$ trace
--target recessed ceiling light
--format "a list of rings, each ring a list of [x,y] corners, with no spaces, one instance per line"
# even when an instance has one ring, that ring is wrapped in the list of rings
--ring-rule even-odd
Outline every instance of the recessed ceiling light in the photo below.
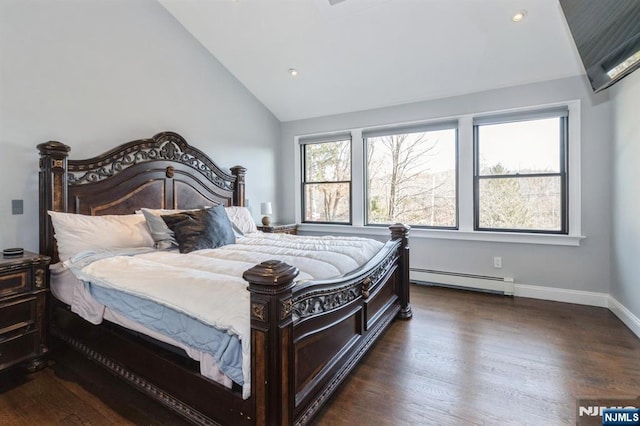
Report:
[[[511,20],[514,22],[520,22],[525,18],[527,14],[526,10],[521,10],[517,12],[511,17]]]
[[[290,68],[288,71],[289,73],[292,77],[296,77],[298,74],[298,70],[294,68]]]

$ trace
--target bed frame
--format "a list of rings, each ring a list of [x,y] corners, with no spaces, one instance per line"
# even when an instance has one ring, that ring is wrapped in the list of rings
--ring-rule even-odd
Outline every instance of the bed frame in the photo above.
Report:
[[[200,375],[197,369],[172,353],[109,324],[94,326],[71,313],[68,306],[52,301],[50,333],[135,387],[196,424],[271,425],[305,424],[309,422],[394,318],[409,319],[412,315],[409,299],[409,267],[408,226],[397,224],[390,227],[391,238],[374,258],[356,270],[335,279],[295,283],[298,269],[277,260],[260,263],[244,273],[250,293],[252,393],[250,399],[243,400],[239,388],[228,389]],[[58,260],[56,244],[47,210],[95,215],[112,214],[129,214],[142,207],[187,209],[216,204],[243,206],[245,198],[245,167],[231,167],[231,174],[222,170],[202,152],[192,147],[177,133],[163,132],[151,138],[129,142],[97,157],[85,160],[68,160],[69,146],[53,141],[38,145],[40,156],[40,252],[52,257],[52,264]]]

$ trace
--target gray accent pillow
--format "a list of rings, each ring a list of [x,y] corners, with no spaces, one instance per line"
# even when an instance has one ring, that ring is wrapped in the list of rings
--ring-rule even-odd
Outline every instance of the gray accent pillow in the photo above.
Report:
[[[163,215],[161,217],[168,227],[173,231],[181,253],[188,253],[196,250],[219,247],[225,245],[235,243],[236,240],[232,225],[222,205],[211,208],[192,211],[187,211],[170,215]]]
[[[170,229],[160,215],[156,215],[146,209],[141,209],[142,213],[144,216],[151,235],[155,243],[155,248],[160,249],[167,249],[173,247],[178,247],[178,243],[175,238],[174,232]]]

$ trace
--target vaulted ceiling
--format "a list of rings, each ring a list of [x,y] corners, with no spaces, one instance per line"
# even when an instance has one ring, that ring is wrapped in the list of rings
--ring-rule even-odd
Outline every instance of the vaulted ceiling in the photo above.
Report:
[[[584,70],[557,0],[214,0],[160,0],[161,4],[281,121],[289,121],[433,99],[583,74]],[[522,22],[512,22],[512,16],[521,9],[527,12]],[[291,67],[299,72],[295,78],[289,74]]]

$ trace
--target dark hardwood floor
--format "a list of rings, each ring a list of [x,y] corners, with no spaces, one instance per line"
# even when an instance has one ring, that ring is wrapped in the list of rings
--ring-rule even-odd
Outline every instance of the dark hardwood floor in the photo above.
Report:
[[[561,425],[576,424],[576,398],[632,398],[640,395],[640,340],[607,309],[430,287],[412,286],[411,293],[414,318],[408,322],[396,320],[313,422],[319,425],[407,425],[411,424],[466,425],[484,424],[491,425]],[[125,386],[105,372],[70,352],[61,354],[62,361],[42,371],[26,376],[11,374],[0,375],[0,424],[20,425],[49,424],[79,425],[136,424],[172,425],[185,423],[158,405]]]

